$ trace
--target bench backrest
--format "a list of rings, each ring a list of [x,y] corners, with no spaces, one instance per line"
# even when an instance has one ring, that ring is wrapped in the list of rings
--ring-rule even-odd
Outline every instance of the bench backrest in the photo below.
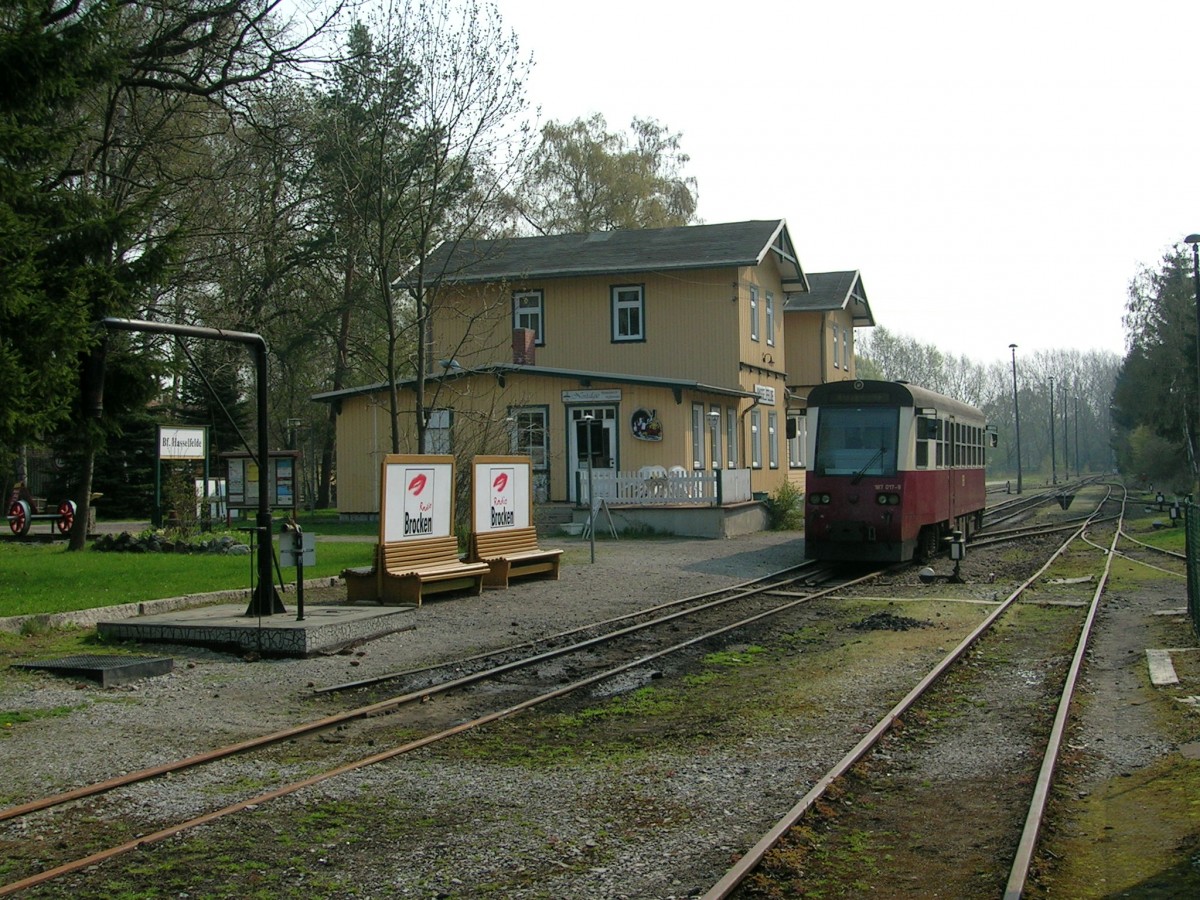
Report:
[[[458,543],[455,535],[390,542],[383,544],[381,554],[385,563],[384,568],[389,571],[400,571],[459,562]]]
[[[472,558],[481,558],[502,556],[507,552],[533,551],[538,549],[536,527],[531,527],[484,532],[472,532],[471,537]]]

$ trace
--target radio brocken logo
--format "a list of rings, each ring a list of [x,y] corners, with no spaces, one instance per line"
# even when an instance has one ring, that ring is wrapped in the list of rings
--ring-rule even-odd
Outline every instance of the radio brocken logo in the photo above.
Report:
[[[491,527],[496,528],[514,527],[515,523],[515,513],[513,507],[513,479],[508,470],[501,470],[493,476],[491,487],[490,519]]]
[[[432,487],[427,497],[422,497],[432,480],[430,476],[422,472],[414,475],[409,481],[405,498],[404,521],[403,536],[433,535],[432,501],[433,493]]]

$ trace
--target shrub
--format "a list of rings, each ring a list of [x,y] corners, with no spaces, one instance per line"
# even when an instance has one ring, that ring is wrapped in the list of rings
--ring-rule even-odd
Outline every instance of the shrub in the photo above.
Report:
[[[790,481],[784,481],[766,501],[769,529],[774,530],[799,530],[803,524],[803,493],[797,485]]]

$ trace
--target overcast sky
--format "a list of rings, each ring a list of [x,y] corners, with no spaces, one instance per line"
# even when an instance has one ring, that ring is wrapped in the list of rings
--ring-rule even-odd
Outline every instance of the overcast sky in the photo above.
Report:
[[[785,218],[806,272],[860,269],[876,323],[983,363],[1008,356],[1011,342],[1027,353],[1060,347],[1124,353],[1122,318],[1128,283],[1141,265],[1155,266],[1172,245],[1200,229],[1200,6],[1182,2],[1009,1],[1005,3],[770,0],[713,4],[667,0],[609,0],[600,4],[550,4],[543,0],[495,0],[502,17],[536,61],[528,96],[546,119],[568,120],[601,112],[612,130],[626,130],[633,116],[654,118],[680,133],[698,186],[700,218],[709,223]]]

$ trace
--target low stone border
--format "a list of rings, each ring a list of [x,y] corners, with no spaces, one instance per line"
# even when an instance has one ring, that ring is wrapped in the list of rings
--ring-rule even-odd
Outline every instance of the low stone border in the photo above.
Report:
[[[0,617],[0,631],[20,635],[29,623],[42,628],[85,627],[94,627],[98,622],[131,618],[202,606],[239,601],[249,602],[251,591],[247,588],[194,594],[111,606],[49,614],[35,614],[7,617]],[[320,588],[336,586],[342,583],[341,578],[327,576],[322,578],[304,580],[305,588]]]

